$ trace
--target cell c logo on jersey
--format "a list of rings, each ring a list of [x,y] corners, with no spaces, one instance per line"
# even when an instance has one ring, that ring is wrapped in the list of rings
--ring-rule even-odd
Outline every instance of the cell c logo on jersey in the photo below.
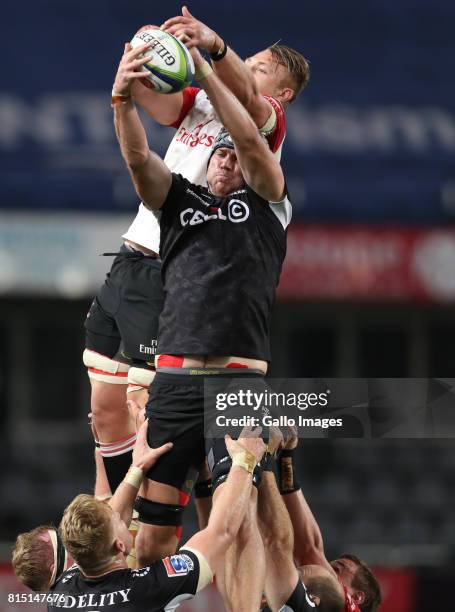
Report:
[[[191,208],[187,208],[180,213],[180,221],[183,228],[187,225],[192,226],[198,225],[205,222],[215,220],[225,221],[227,220],[233,223],[240,223],[246,221],[249,216],[249,208],[245,202],[235,199],[229,201],[227,208],[227,213],[220,208],[212,207],[212,209],[208,203],[203,202],[206,207],[212,211],[210,212],[204,212],[204,211]]]
[[[249,209],[247,205],[241,200],[234,199],[229,201],[228,208],[228,217],[231,222],[235,223],[239,223],[243,222],[247,220],[249,216]]]

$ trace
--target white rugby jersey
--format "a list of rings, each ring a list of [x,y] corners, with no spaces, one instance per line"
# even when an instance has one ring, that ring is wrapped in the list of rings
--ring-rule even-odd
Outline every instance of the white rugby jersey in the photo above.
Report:
[[[205,91],[198,88],[188,87],[183,92],[183,103],[180,115],[176,122],[170,127],[178,128],[168,148],[164,161],[172,172],[179,174],[196,185],[206,186],[206,171],[214,140],[222,126]],[[160,228],[154,213],[147,208],[141,203],[134,221],[122,237],[158,253],[160,241]],[[276,123],[275,128],[267,138],[271,150],[280,160],[282,145],[286,130],[286,119],[282,105],[272,97],[264,96],[272,105],[276,113]]]

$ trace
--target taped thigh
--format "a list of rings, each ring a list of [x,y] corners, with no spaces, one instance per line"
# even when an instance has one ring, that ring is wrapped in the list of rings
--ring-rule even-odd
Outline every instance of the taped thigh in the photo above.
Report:
[[[154,379],[156,374],[157,373],[153,370],[145,368],[130,367],[128,373],[128,386],[127,393],[144,390],[143,389],[147,390]]]
[[[83,361],[88,370],[88,374],[90,379],[111,384],[119,384],[126,385],[128,381],[128,375],[129,365],[122,363],[89,349],[85,349],[83,355]]]

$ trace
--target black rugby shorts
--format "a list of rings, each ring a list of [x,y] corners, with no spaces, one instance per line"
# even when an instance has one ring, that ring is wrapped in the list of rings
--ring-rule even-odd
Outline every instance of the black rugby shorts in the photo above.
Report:
[[[149,389],[149,398],[146,408],[146,415],[149,419],[148,432],[148,445],[154,449],[169,441],[173,442],[173,448],[159,459],[155,465],[147,472],[147,477],[158,482],[175,487],[180,490],[187,490],[186,482],[190,474],[199,468],[205,458],[204,433],[204,378],[200,376],[194,376],[182,374],[168,374],[158,371]]]
[[[157,340],[159,316],[163,307],[164,299],[161,276],[161,261],[122,246],[101,288],[90,307],[85,324],[86,334],[86,348],[119,361],[147,367],[147,363],[153,364]]]
[[[182,373],[176,368],[174,373],[158,371],[150,387],[146,413],[149,420],[148,433],[148,443],[153,449],[167,442],[173,442],[173,448],[159,459],[146,475],[149,479],[175,487],[180,490],[187,490],[188,475],[199,469],[206,456],[206,450],[212,446],[213,441],[204,437],[204,375]],[[217,374],[212,373],[209,378],[213,379],[218,376],[223,378],[254,378],[260,386],[264,384],[263,375],[246,369],[240,374],[235,374],[227,369],[220,369]]]

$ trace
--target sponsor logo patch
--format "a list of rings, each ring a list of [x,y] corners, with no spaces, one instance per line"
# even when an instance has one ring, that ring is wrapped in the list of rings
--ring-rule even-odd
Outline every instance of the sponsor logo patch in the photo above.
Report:
[[[194,568],[189,566],[187,561],[188,557],[187,555],[174,555],[163,559],[163,563],[165,567],[168,577],[174,577],[178,576],[187,575],[189,571]]]
[[[221,208],[204,203],[205,206],[209,208],[209,214],[197,209],[187,208],[180,213],[180,221],[182,227],[188,226],[194,226],[212,220],[228,221],[232,223],[241,223],[246,221],[250,214],[249,206],[243,201],[236,199],[232,199],[228,202],[226,210],[222,210]]]
[[[194,563],[190,556],[182,553],[180,556],[183,558],[187,565],[189,570],[190,571],[194,569]]]

